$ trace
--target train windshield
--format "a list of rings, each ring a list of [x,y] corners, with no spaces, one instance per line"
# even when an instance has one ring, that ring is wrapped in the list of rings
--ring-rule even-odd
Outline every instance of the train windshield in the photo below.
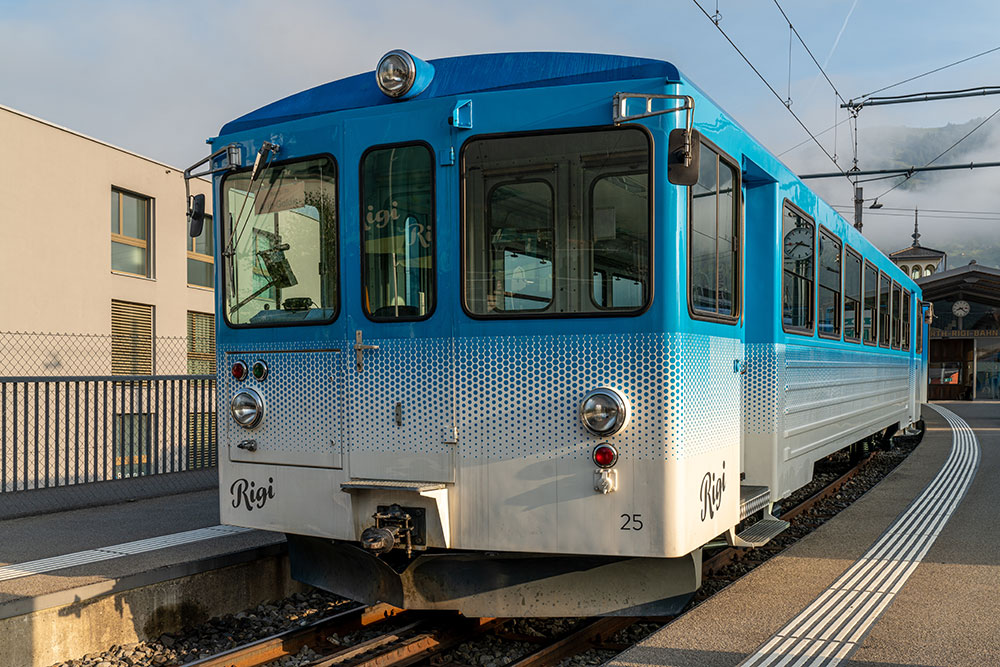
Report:
[[[337,258],[336,174],[334,163],[327,157],[266,167],[252,182],[250,172],[240,172],[226,177],[222,186],[226,308],[225,315],[230,323],[236,325],[273,325],[331,321],[337,312],[338,301]]]

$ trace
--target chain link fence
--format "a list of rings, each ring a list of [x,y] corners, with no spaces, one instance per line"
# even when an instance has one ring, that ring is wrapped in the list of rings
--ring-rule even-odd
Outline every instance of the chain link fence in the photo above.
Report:
[[[148,339],[132,348],[122,336],[0,332],[0,518],[45,511],[209,488],[217,482],[217,438],[214,360],[208,361],[204,342],[181,337]],[[124,375],[113,370],[136,367],[151,369],[153,373]]]
[[[204,340],[185,337],[149,337],[118,335],[45,333],[29,332],[0,332],[0,376],[92,376],[117,374],[113,368],[144,368],[148,374],[164,374],[169,375],[193,373],[214,374],[214,349],[206,360]]]

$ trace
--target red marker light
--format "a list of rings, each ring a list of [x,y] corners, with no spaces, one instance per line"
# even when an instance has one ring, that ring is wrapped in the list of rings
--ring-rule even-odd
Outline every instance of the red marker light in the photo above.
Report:
[[[593,461],[598,467],[607,468],[614,466],[617,461],[618,453],[614,447],[606,443],[601,443],[593,451]]]
[[[239,381],[244,380],[247,376],[247,367],[245,363],[241,361],[238,361],[233,364],[232,369],[232,374],[235,379]]]

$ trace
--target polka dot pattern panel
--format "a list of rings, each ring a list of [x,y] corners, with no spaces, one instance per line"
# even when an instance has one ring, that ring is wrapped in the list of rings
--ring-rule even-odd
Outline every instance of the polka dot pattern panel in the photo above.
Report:
[[[353,352],[347,374],[348,400],[347,431],[351,457],[362,456],[365,452],[446,455],[453,446],[445,443],[451,432],[453,421],[454,378],[452,356],[453,342],[450,338],[378,339],[365,340],[365,344],[377,345],[379,349],[363,352],[363,372],[355,371]],[[396,423],[396,403],[400,406],[401,426]]]
[[[633,334],[608,336],[493,337],[457,340],[457,410],[462,458],[483,462],[523,458],[589,459],[594,446],[602,440],[583,429],[578,410],[587,391],[608,386],[625,394],[633,414],[627,428],[606,439],[615,445],[622,457],[637,460],[679,459],[732,444],[739,439],[739,381],[732,362],[741,357],[740,341],[687,334]]]
[[[320,454],[329,452],[331,445],[342,443],[344,424],[344,375],[346,355],[341,351],[309,349],[309,343],[282,343],[282,347],[289,352],[275,352],[273,343],[266,346],[241,343],[238,350],[247,354],[220,354],[217,361],[220,374],[219,410],[231,433],[241,436],[246,435],[255,439],[261,451],[289,451]],[[259,426],[247,431],[237,426],[230,415],[229,401],[239,390],[247,387],[255,389],[263,399],[265,408],[263,420]],[[265,381],[258,381],[251,375],[238,382],[228,370],[236,360],[242,360],[250,368],[255,361],[262,361],[269,367]],[[308,350],[296,352],[290,350]]]
[[[777,430],[777,413],[779,382],[779,367],[784,366],[784,347],[768,343],[754,343],[746,345],[746,372],[743,378],[744,412],[744,429],[747,434],[771,434]]]

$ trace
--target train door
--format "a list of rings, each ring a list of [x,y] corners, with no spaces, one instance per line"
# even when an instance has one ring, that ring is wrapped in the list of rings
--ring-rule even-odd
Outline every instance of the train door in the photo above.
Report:
[[[338,301],[344,293],[337,288],[337,251],[343,224],[339,220],[336,202],[338,167],[331,156],[321,155],[276,162],[252,178],[250,169],[226,175],[221,184],[222,242],[232,250],[224,259],[223,317],[236,328],[224,345],[224,368],[237,370],[221,374],[220,390],[227,401],[240,394],[245,401],[241,411],[253,426],[245,428],[227,417],[221,432],[232,462],[342,468],[343,456],[343,317],[338,315]],[[250,411],[255,398],[264,411]]]
[[[369,121],[355,121],[347,132],[348,140],[355,139],[360,155],[359,180],[355,195],[360,218],[352,241],[361,252],[347,252],[348,262],[359,260],[360,267],[350,267],[348,311],[349,358],[346,365],[347,389],[347,444],[351,479],[427,482],[451,482],[455,481],[456,445],[454,414],[454,342],[447,308],[439,310],[435,201],[435,161],[433,148],[419,141],[366,147],[361,144],[361,136],[385,136],[387,121],[382,118],[378,129]]]
[[[775,430],[776,390],[778,383],[777,349],[774,343],[779,333],[780,314],[776,307],[781,301],[779,274],[780,270],[775,248],[779,247],[780,213],[777,208],[778,190],[775,178],[748,158],[743,159],[745,257],[744,266],[746,284],[744,309],[745,370],[742,389],[743,429],[741,455],[741,467],[748,484],[773,487],[775,483],[777,447],[777,434]]]

